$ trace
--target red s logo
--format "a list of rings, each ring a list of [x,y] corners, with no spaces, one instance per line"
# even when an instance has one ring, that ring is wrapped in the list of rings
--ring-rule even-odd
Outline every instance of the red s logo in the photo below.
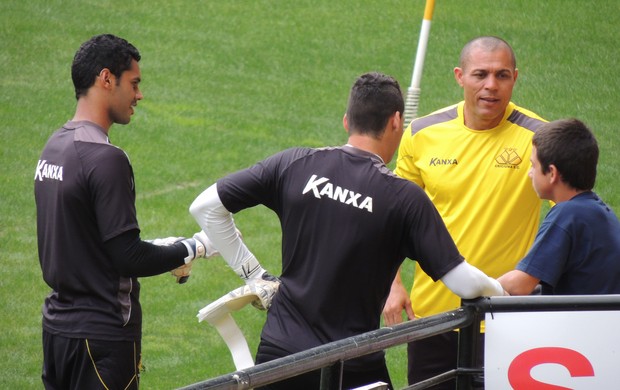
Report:
[[[508,369],[508,379],[511,386],[516,390],[571,390],[568,388],[540,382],[531,377],[530,371],[534,367],[541,364],[548,363],[559,364],[567,368],[572,378],[573,377],[594,376],[594,371],[592,366],[588,359],[580,353],[571,349],[555,347],[545,347],[528,350],[522,353],[515,358]]]

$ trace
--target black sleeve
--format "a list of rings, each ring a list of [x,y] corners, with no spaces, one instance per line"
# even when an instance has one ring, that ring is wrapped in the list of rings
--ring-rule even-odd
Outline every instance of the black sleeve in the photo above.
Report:
[[[290,148],[272,155],[248,168],[233,173],[217,181],[218,194],[225,208],[234,214],[244,209],[261,204],[275,211],[279,200],[279,193],[276,188],[283,171],[300,159],[316,150],[309,148]]]
[[[115,267],[122,276],[129,277],[143,277],[157,275],[174,269],[184,264],[184,258],[189,255],[187,249],[182,243],[178,243],[168,246],[158,246],[141,240],[137,229],[132,229],[105,242],[105,247],[108,254],[112,260]]]
[[[441,216],[432,202],[420,187],[410,181],[405,184],[411,188],[407,193],[405,204],[399,208],[405,213],[408,213],[410,224],[407,231],[409,235],[406,257],[416,260],[424,271],[436,282],[464,260],[445,225]]]

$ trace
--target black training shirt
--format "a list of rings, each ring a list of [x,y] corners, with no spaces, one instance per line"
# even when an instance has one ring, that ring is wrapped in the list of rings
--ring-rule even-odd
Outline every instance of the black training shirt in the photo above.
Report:
[[[43,328],[52,333],[72,337],[87,337],[108,340],[134,340],[140,337],[141,327],[141,310],[138,299],[140,286],[136,277],[122,277],[103,247],[105,242],[131,230],[139,230],[135,207],[134,177],[129,159],[121,149],[110,144],[103,129],[93,123],[85,122],[69,122],[50,137],[37,164],[34,180],[35,197],[37,209],[37,229],[40,261],[44,280],[52,289],[43,306]]]
[[[282,284],[268,313],[262,337],[292,353],[376,329],[380,326],[380,315],[394,277],[401,263],[406,257],[418,260],[423,269],[436,281],[463,260],[433,204],[420,187],[393,174],[377,155],[348,146],[318,149],[296,148],[281,152],[249,168],[230,175],[217,182],[218,195],[226,208],[233,213],[260,204],[267,206],[279,216],[282,228]],[[381,358],[380,353],[357,360],[369,364]]]

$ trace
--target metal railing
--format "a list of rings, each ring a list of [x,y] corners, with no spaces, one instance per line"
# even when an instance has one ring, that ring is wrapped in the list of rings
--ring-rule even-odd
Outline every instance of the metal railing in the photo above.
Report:
[[[459,344],[457,368],[447,372],[405,388],[404,390],[421,390],[451,379],[456,379],[458,390],[466,390],[471,388],[472,375],[483,373],[483,368],[476,365],[476,358],[481,352],[477,347],[480,334],[480,324],[486,313],[504,312],[606,310],[620,310],[620,295],[590,295],[588,296],[532,296],[510,297],[485,297],[474,300],[463,300],[462,307],[455,310],[366,333],[330,343],[291,355],[184,387],[181,390],[215,389],[222,390],[228,389],[235,390],[250,389],[276,382],[314,370],[321,370],[321,389],[327,390],[340,389],[340,381],[344,361],[348,360],[416,340],[459,329]]]

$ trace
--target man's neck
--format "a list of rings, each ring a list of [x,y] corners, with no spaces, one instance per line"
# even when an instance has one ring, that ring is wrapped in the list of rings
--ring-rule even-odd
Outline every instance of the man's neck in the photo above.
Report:
[[[88,97],[81,97],[78,101],[75,113],[72,119],[74,121],[88,121],[97,124],[103,129],[107,135],[112,124],[112,122],[106,112],[103,112],[101,108],[103,106],[94,102],[89,100]]]
[[[496,127],[501,123],[506,111],[504,110],[500,116],[488,119],[479,117],[468,111],[466,104],[463,109],[464,123],[467,128],[474,130],[488,130],[492,129]]]
[[[351,146],[374,154],[378,156],[383,162],[391,160],[385,156],[386,152],[382,150],[382,146],[381,141],[375,139],[367,136],[361,135],[350,135],[347,144]]]

